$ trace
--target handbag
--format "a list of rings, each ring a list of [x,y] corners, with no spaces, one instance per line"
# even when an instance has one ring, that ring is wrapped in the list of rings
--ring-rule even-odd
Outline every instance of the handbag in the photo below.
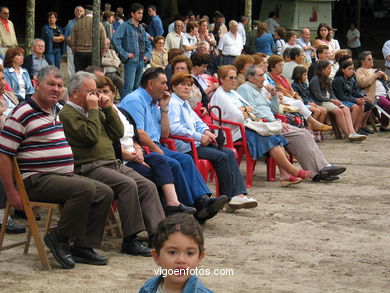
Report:
[[[280,120],[276,120],[271,122],[264,122],[260,120],[258,121],[252,121],[251,119],[247,119],[244,125],[249,129],[253,130],[254,131],[258,134],[262,136],[266,136],[277,135],[281,134],[283,126],[282,127],[282,123]]]

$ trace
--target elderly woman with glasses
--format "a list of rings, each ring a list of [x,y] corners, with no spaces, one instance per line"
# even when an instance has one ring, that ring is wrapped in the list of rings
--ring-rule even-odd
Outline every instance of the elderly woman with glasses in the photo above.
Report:
[[[175,135],[194,138],[199,158],[209,160],[215,169],[219,182],[221,193],[227,195],[230,200],[228,206],[231,211],[242,208],[253,208],[257,206],[257,202],[255,199],[246,197],[247,192],[233,151],[225,148],[219,150],[215,143],[216,135],[212,133],[208,127],[196,114],[191,108],[188,102],[191,92],[191,88],[194,82],[191,74],[184,72],[174,74],[171,81],[173,92],[169,105],[169,116],[170,134]],[[189,143],[175,139],[176,150],[180,152],[191,154],[191,147]]]
[[[288,142],[283,136],[279,135],[262,136],[251,130],[246,129],[246,135],[248,142],[248,147],[252,157],[255,161],[268,153],[276,162],[279,167],[281,186],[286,187],[290,185],[299,183],[304,179],[308,179],[311,175],[311,171],[296,168],[286,158],[284,147]],[[234,66],[228,65],[226,66],[221,66],[218,72],[219,81],[221,85],[214,94],[210,102],[210,106],[217,105],[222,109],[222,119],[244,124],[246,120],[253,111],[253,109],[239,93],[234,90],[237,82],[237,70]],[[241,138],[240,127],[228,125],[232,130],[233,140],[238,142]]]

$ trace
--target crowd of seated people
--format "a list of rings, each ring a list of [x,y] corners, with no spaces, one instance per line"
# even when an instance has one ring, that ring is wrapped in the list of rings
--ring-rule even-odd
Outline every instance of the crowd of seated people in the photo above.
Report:
[[[250,54],[244,50],[244,39],[237,29],[238,23],[232,20],[227,27],[223,15],[218,14],[211,26],[206,18],[173,22],[175,29],[167,37],[157,36],[143,39],[136,55],[131,52],[123,58],[127,43],[121,39],[131,22],[136,28],[142,18],[134,21],[144,9],[139,3],[131,14],[131,19],[110,29],[115,44],[111,50],[117,50],[128,73],[134,65],[143,73],[136,78],[140,85],[118,98],[117,87],[98,67],[99,77],[81,70],[70,76],[65,107],[58,107],[58,99],[64,95],[64,79],[58,68],[58,46],[63,40],[62,32],[55,34],[57,14],[51,11],[46,29],[48,37],[34,40],[32,55],[24,58],[25,51],[19,47],[8,48],[4,60],[4,81],[0,80],[0,114],[2,131],[0,135],[0,162],[3,166],[0,175],[11,206],[24,209],[12,181],[10,158],[17,156],[31,199],[61,203],[64,207],[58,230],[45,236],[45,242],[63,268],[73,268],[78,261],[98,266],[107,264],[108,259],[92,250],[100,246],[108,208],[115,200],[124,235],[121,252],[133,255],[151,256],[151,244],[159,222],[169,215],[182,212],[192,214],[201,225],[214,217],[225,207],[228,212],[257,207],[257,200],[251,196],[239,167],[236,150],[218,145],[211,123],[217,123],[218,110],[209,111],[210,106],[219,106],[225,127],[230,128],[232,143],[242,142],[245,135],[252,160],[273,158],[280,171],[280,186],[288,187],[310,179],[315,182],[334,182],[347,168],[329,163],[316,143],[324,139],[322,133],[332,131],[331,120],[340,128],[349,141],[363,141],[373,132],[366,125],[375,104],[390,114],[389,89],[385,73],[374,68],[371,51],[363,51],[359,56],[360,67],[355,71],[350,50],[340,50],[332,36],[332,28],[323,23],[319,25],[316,39],[311,45],[306,28],[302,30],[305,47],[299,45],[297,33],[278,27],[268,34],[266,22],[258,23],[255,35],[256,53]],[[210,161],[219,186],[219,197],[214,197],[201,174],[192,149],[185,138],[193,138],[198,158]],[[253,125],[268,123],[281,126],[277,131],[266,135],[254,130]],[[389,118],[385,115],[380,115],[381,131],[388,132]],[[142,244],[136,234],[147,230],[148,245]],[[23,126],[23,115],[37,115],[37,119]],[[302,123],[295,124],[285,118],[292,112]],[[62,167],[54,166],[41,158],[47,157],[52,159]],[[11,97],[3,92],[3,84],[12,92]],[[42,137],[37,139],[34,130],[41,128]],[[46,40],[53,47],[44,54]],[[61,160],[51,149],[59,147]],[[143,38],[145,29],[139,28],[138,38]],[[37,171],[32,167],[35,160],[41,164]],[[295,165],[288,155],[292,155],[301,166]],[[84,187],[80,192],[71,187],[80,185]],[[77,238],[73,247],[69,243],[70,238]],[[76,203],[81,205],[75,212],[71,209]],[[240,132],[241,123],[245,128],[245,133]],[[92,214],[81,213],[81,207]],[[41,189],[48,193],[42,196]]]

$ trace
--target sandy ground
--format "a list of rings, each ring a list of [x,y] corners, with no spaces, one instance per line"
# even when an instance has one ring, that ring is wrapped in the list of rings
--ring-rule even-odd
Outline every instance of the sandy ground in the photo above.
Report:
[[[326,141],[319,145],[329,161],[347,167],[347,171],[338,182],[328,184],[307,182],[288,189],[283,189],[276,183],[265,182],[265,164],[259,163],[255,171],[254,187],[248,192],[260,202],[256,209],[241,211],[231,214],[222,212],[204,225],[207,254],[200,268],[217,269],[233,269],[233,276],[201,276],[202,281],[215,292],[390,292],[390,161],[388,153],[390,134],[377,133],[361,144],[352,144],[326,136]],[[120,239],[106,237],[101,252],[110,257],[110,264],[103,267],[79,265],[73,270],[61,270],[50,255],[53,271],[43,271],[34,247],[27,256],[23,256],[21,247],[0,253],[0,292],[137,292],[141,285],[154,274],[153,269],[157,268],[151,258],[136,257],[120,254]],[[7,242],[24,236],[6,235]]]

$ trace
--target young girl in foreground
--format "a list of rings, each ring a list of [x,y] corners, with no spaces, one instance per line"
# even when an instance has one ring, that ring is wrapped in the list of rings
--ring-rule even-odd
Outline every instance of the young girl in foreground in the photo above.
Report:
[[[166,218],[158,225],[154,240],[154,247],[152,254],[156,264],[160,266],[160,275],[154,277],[145,283],[139,292],[144,293],[154,292],[159,293],[181,292],[186,293],[208,293],[213,291],[206,288],[200,281],[195,274],[196,269],[205,255],[204,248],[204,240],[201,225],[192,217],[183,213],[179,213]]]

